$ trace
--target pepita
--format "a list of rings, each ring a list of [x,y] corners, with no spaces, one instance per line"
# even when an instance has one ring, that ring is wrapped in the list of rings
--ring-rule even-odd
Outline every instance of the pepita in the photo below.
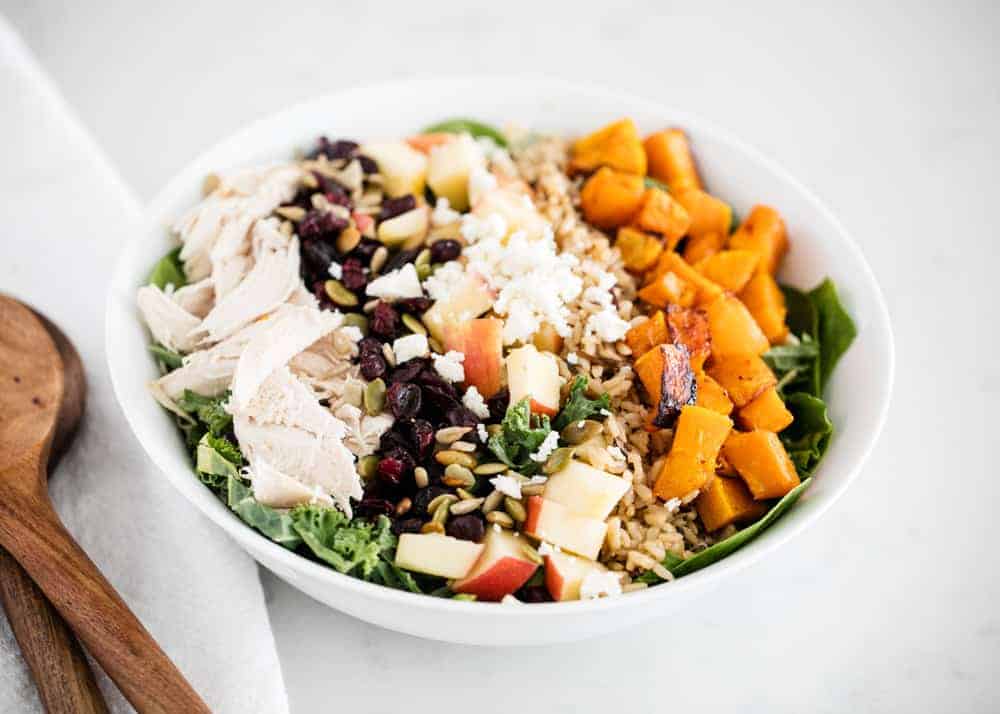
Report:
[[[538,565],[544,565],[544,560],[542,557],[534,547],[528,543],[524,543],[522,546],[522,553],[531,561]]]
[[[426,280],[431,275],[433,271],[430,265],[424,264],[425,265],[416,266],[416,271],[418,278],[422,281]]]
[[[476,450],[476,445],[466,441],[460,440],[452,443],[449,448],[455,450],[467,453],[474,453]]]
[[[456,489],[456,494],[460,500],[470,500],[476,498],[472,493],[463,488],[460,487]]]
[[[507,471],[509,467],[507,465],[500,462],[489,462],[478,465],[474,470],[474,473],[478,475],[486,475],[486,476],[499,474]]]
[[[497,490],[494,490],[486,497],[482,506],[483,513],[488,513],[496,510],[502,502],[504,497],[503,493]]]
[[[475,458],[469,454],[458,451],[448,450],[445,450],[435,453],[435,460],[439,463],[446,466],[454,464],[458,464],[468,469],[473,469],[477,466],[477,462]]]
[[[450,514],[450,505],[452,504],[442,502],[434,511],[432,517],[432,521],[442,524],[446,523]]]
[[[429,265],[431,258],[431,252],[429,248],[424,248],[417,256],[414,261],[414,265],[419,268],[422,265]]]
[[[496,524],[504,528],[512,528],[514,524],[513,519],[508,514],[498,510],[494,510],[487,513],[485,518],[490,523]]]
[[[432,514],[437,511],[442,504],[446,504],[446,508],[459,500],[454,494],[446,493],[436,497],[429,502],[427,506],[427,512]]]
[[[507,514],[515,521],[522,524],[527,518],[527,514],[525,509],[521,502],[508,496],[504,498],[504,507]]]
[[[599,422],[591,420],[582,420],[580,421],[575,421],[565,427],[560,434],[561,439],[565,442],[572,445],[577,445],[597,436],[603,431],[603,425]]]
[[[444,534],[445,530],[444,526],[440,522],[431,521],[424,524],[421,528],[421,533],[426,534]]]
[[[445,485],[450,486],[470,487],[474,485],[476,480],[470,469],[456,463],[452,463],[446,467],[442,481]]]
[[[457,593],[452,598],[453,600],[470,602],[474,602],[478,599],[476,595],[471,593]]]
[[[483,498],[475,498],[473,499],[460,501],[450,506],[450,513],[453,515],[462,515],[470,513],[478,509],[484,500]]]
[[[432,337],[428,337],[428,344],[431,350],[432,351],[439,354],[444,354],[445,350],[439,341]]]
[[[365,315],[358,313],[345,313],[343,320],[343,324],[346,326],[350,326],[357,327],[363,336],[367,336],[369,331],[369,320]]]
[[[438,443],[444,445],[448,445],[463,437],[463,436],[471,431],[471,427],[457,426],[453,426],[440,429],[435,433],[435,438]]]
[[[389,256],[389,250],[384,246],[379,246],[373,254],[369,266],[372,273],[377,274],[385,264]]]
[[[426,335],[427,333],[427,329],[419,319],[412,315],[404,312],[401,319],[404,326],[412,333]]]
[[[521,486],[521,492],[523,497],[537,496],[542,495],[545,489],[545,484],[539,483],[535,483],[531,484],[525,484]]]
[[[343,229],[337,239],[336,244],[337,249],[342,253],[349,253],[360,243],[361,237],[360,231],[353,225],[349,225],[347,228]]]
[[[346,288],[343,284],[336,280],[331,279],[326,281],[324,284],[325,291],[331,300],[336,304],[343,307],[353,307],[358,304],[358,300],[357,296]]]
[[[502,432],[502,426],[499,424],[491,424],[486,427],[487,431],[490,436],[494,436]]]
[[[368,383],[364,393],[363,402],[366,413],[370,416],[376,416],[382,413],[385,407],[386,397],[386,384],[381,378],[377,378]]]
[[[429,483],[429,475],[425,467],[416,467],[414,470],[414,479],[418,488],[425,488]]]
[[[369,455],[359,459],[357,466],[357,471],[363,480],[367,481],[372,479],[376,474],[379,458],[374,455]]]
[[[548,475],[554,474],[564,469],[571,461],[575,451],[573,447],[563,447],[555,449],[542,466],[542,472]]]

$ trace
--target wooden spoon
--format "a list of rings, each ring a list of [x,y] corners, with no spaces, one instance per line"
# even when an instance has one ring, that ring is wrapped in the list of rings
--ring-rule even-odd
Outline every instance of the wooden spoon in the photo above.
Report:
[[[23,656],[32,674],[43,706],[49,714],[106,714],[108,709],[82,648],[65,623],[30,577],[12,556],[0,547],[0,600]],[[86,380],[78,353],[62,332],[42,315],[36,313],[55,344],[63,366],[64,390],[61,401],[47,470],[50,475],[73,440],[84,409],[86,390]]]
[[[9,298],[0,296],[0,544],[18,560],[133,706],[140,712],[210,712],[204,703],[60,522],[49,501],[45,473],[65,384],[59,352],[42,324],[29,309]]]

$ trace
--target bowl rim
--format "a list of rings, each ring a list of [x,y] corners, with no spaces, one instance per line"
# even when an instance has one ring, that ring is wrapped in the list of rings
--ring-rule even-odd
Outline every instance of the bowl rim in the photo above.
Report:
[[[828,223],[858,266],[871,297],[872,323],[869,328],[884,332],[884,374],[874,426],[849,461],[850,465],[837,486],[805,516],[788,522],[787,515],[757,538],[715,564],[671,582],[669,587],[651,587],[620,597],[581,601],[532,603],[530,607],[504,607],[499,603],[471,602],[440,598],[387,587],[349,576],[284,548],[235,518],[218,518],[212,511],[216,496],[204,487],[194,491],[182,487],[180,479],[192,479],[190,472],[180,473],[160,463],[128,407],[130,369],[114,348],[115,325],[123,315],[115,286],[137,284],[127,268],[127,246],[116,261],[107,297],[105,315],[105,351],[115,396],[135,436],[150,459],[184,497],[269,570],[273,569],[256,554],[258,550],[285,567],[325,586],[341,588],[388,603],[456,614],[486,614],[522,617],[574,617],[587,612],[602,612],[682,595],[691,590],[706,589],[756,563],[816,523],[856,480],[879,438],[887,418],[895,376],[895,348],[889,312],[880,287],[862,251],[830,209],[816,195],[779,164],[749,144],[701,117],[637,95],[595,84],[535,75],[488,74],[484,75],[454,75],[362,84],[315,96],[250,122],[202,151],[171,177],[144,209],[142,231],[130,240],[139,241],[179,187],[198,186],[206,174],[206,160],[231,145],[239,144],[268,125],[279,124],[311,108],[337,101],[347,102],[351,94],[376,90],[392,94],[393,90],[421,86],[429,90],[447,83],[492,83],[592,95],[597,100],[644,106],[675,122],[693,127],[734,151],[739,152],[788,185]]]

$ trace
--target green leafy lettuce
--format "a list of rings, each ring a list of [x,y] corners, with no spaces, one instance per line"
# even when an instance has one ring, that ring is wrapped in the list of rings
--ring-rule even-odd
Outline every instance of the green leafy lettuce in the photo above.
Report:
[[[487,446],[499,460],[525,475],[532,475],[541,465],[531,460],[530,455],[536,451],[552,430],[548,416],[542,415],[532,415],[530,408],[530,398],[526,397],[517,403],[509,406],[501,425],[501,430],[489,438]]]
[[[224,406],[231,396],[229,391],[214,397],[206,397],[186,389],[183,394],[176,402],[180,409],[197,419],[214,435],[221,435],[232,424],[232,416],[226,411]]]
[[[588,379],[583,376],[577,376],[571,386],[568,398],[562,410],[557,416],[552,424],[552,428],[559,431],[570,424],[578,421],[587,419],[595,415],[602,416],[602,410],[607,411],[610,407],[610,397],[606,392],[596,399],[588,399],[585,394],[588,384]]]
[[[249,486],[236,476],[229,476],[227,482],[228,487],[226,502],[229,508],[247,524],[280,545],[294,551],[303,541],[289,512],[283,511],[261,504],[255,499]]]
[[[183,359],[181,355],[157,343],[149,345],[149,350],[157,359],[161,364],[165,372],[169,372],[182,366]]]
[[[155,264],[146,282],[162,289],[172,284],[175,289],[186,285],[187,281],[180,257],[180,248],[178,247],[167,254]]]
[[[501,147],[506,148],[508,144],[507,139],[501,131],[489,125],[476,120],[465,118],[454,118],[434,124],[423,129],[422,133],[467,133],[476,138],[488,138]]]

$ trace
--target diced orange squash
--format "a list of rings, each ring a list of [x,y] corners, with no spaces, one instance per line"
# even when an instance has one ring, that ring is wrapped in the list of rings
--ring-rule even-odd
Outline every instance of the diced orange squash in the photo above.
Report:
[[[697,294],[697,288],[688,281],[682,278],[674,271],[668,269],[662,272],[658,270],[656,277],[644,287],[638,291],[638,297],[649,304],[663,309],[669,305],[691,306],[694,302]]]
[[[707,318],[703,310],[694,308],[685,308],[675,305],[671,305],[667,307],[666,321],[668,338],[670,342],[683,345],[688,349],[691,367],[696,371],[701,370],[711,351],[711,341]]]
[[[589,135],[573,143],[570,167],[571,172],[589,172],[603,166],[641,176],[646,174],[647,163],[646,155],[635,126],[631,119],[625,118],[608,125]]]
[[[732,217],[732,209],[728,204],[698,188],[686,188],[672,191],[672,195],[686,210],[691,220],[688,232],[690,236],[695,237],[709,233],[713,233],[723,236],[729,236]]]
[[[726,234],[710,232],[701,234],[697,236],[689,236],[685,245],[683,253],[684,258],[690,265],[695,265],[706,258],[717,253],[724,248],[728,237]]]
[[[775,432],[779,432],[788,427],[794,420],[792,413],[788,410],[774,387],[770,387],[762,392],[749,402],[740,408],[737,414],[737,422],[741,428],[749,431],[757,429]]]
[[[695,265],[696,269],[708,278],[726,290],[735,293],[740,293],[751,279],[758,261],[758,255],[752,251],[742,250],[723,250],[703,260]]]
[[[774,432],[759,430],[748,432],[732,432],[722,448],[726,459],[736,470],[747,485],[754,498],[758,500],[782,497],[798,485],[800,481],[794,466],[778,436]]]
[[[716,473],[722,476],[733,477],[738,477],[738,473],[726,459],[724,454],[721,451],[717,459]]]
[[[636,273],[642,273],[655,265],[664,248],[661,240],[655,236],[633,227],[623,226],[618,229],[615,245],[620,250],[626,269]]]
[[[775,344],[784,342],[788,334],[788,328],[786,324],[787,311],[785,297],[774,278],[768,273],[758,273],[746,285],[738,295],[770,342]]]
[[[601,228],[615,228],[629,223],[641,204],[644,188],[642,176],[613,170],[605,166],[588,178],[581,191],[581,207],[587,222]]]
[[[664,312],[658,309],[649,319],[629,329],[624,339],[631,351],[634,359],[638,359],[655,346],[665,343],[668,339],[668,330]]]
[[[644,146],[647,158],[649,175],[656,179],[665,183],[673,190],[684,188],[701,188],[701,184],[686,136],[681,129],[667,129],[650,135],[645,139]]]
[[[682,237],[686,234],[690,224],[690,219],[685,209],[666,192],[658,188],[649,188],[645,192],[638,212],[632,221],[641,230],[648,231],[662,235],[665,243],[665,249],[672,251]]]
[[[694,286],[696,292],[694,300],[695,304],[702,305],[709,303],[719,297],[723,291],[721,287],[698,272],[678,254],[672,251],[665,251],[661,256],[655,269],[655,275],[665,271],[671,271],[688,283]]]
[[[754,500],[743,481],[737,478],[716,477],[707,483],[695,501],[695,506],[706,531],[714,531],[729,525],[747,523],[757,520],[767,512],[768,508],[766,504]]]
[[[713,359],[707,370],[708,374],[724,388],[732,402],[739,408],[748,404],[767,389],[775,386],[777,379],[766,363],[758,355],[732,355]]]
[[[776,209],[763,205],[755,205],[747,217],[730,237],[730,248],[752,250],[761,257],[756,270],[774,275],[778,268],[781,260],[788,248],[788,241],[784,223]]]
[[[740,300],[731,295],[723,295],[706,306],[706,310],[712,339],[712,353],[714,357],[722,357],[734,355],[761,354],[769,349],[770,343],[748,310]]]
[[[650,400],[650,404],[655,407],[659,404],[665,383],[668,377],[685,373],[690,374],[688,361],[682,348],[672,344],[661,344],[643,354],[634,364],[634,368],[642,383]],[[666,371],[670,371],[670,375],[665,375]]]
[[[731,414],[733,408],[733,404],[724,388],[710,376],[703,372],[697,372],[696,377],[696,384],[697,392],[695,404],[727,416]]]
[[[732,427],[732,422],[729,418],[714,411],[694,405],[689,405],[682,408],[676,424],[673,443],[655,480],[654,493],[663,500],[682,497],[703,486],[714,473],[719,452]]]

